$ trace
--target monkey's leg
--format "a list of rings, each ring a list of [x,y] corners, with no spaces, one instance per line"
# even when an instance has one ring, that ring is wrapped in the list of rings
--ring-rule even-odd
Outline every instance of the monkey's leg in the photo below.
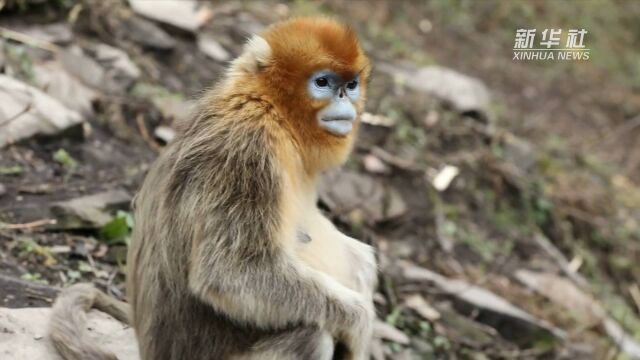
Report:
[[[334,342],[332,336],[327,332],[311,327],[305,327],[286,332],[264,340],[254,346],[250,353],[233,359],[236,360],[299,360],[303,359],[308,360],[334,360]],[[337,359],[342,360],[342,358]]]

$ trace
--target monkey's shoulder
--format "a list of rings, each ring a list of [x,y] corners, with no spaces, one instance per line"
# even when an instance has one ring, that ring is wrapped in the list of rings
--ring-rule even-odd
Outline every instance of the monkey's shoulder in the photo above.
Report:
[[[273,123],[276,114],[259,101],[248,101],[243,103],[241,98],[234,101],[220,105],[195,118],[190,128],[167,150],[171,153],[163,157],[164,169],[168,170],[168,187],[172,199],[177,199],[187,192],[194,191],[219,198],[213,203],[219,203],[219,199],[256,201],[262,203],[274,201],[264,198],[273,196],[281,186],[280,165],[276,155],[282,136]]]

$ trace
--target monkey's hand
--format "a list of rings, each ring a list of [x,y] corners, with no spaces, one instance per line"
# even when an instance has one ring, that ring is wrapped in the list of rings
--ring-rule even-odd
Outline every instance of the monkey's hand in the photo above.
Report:
[[[338,337],[339,341],[343,342],[346,346],[348,350],[347,359],[352,360],[368,360],[370,354],[369,349],[370,342],[373,330],[373,323],[375,316],[375,310],[372,299],[377,283],[377,266],[373,248],[370,246],[348,236],[341,234],[341,237],[350,254],[353,271],[355,290],[359,292],[365,300],[363,306],[364,314],[361,318],[361,322],[355,324],[344,332],[343,337]]]
[[[344,330],[336,339],[346,345],[347,351],[346,360],[368,360],[370,355],[370,343],[373,333],[373,324],[375,316],[375,311],[372,300],[368,300],[362,308],[362,317],[360,317],[359,322],[355,323],[349,328]]]
[[[344,241],[348,248],[351,254],[354,277],[355,277],[356,290],[365,296],[371,299],[377,285],[377,265],[373,248],[370,246],[343,234]]]
[[[209,243],[197,251],[189,275],[189,283],[192,293],[222,313],[239,322],[267,329],[284,328],[293,324],[306,324],[318,326],[335,335],[347,331],[350,338],[359,339],[359,334],[368,334],[371,315],[371,303],[370,299],[347,287],[325,274],[309,267],[282,252],[258,257],[250,260],[222,249],[206,249],[213,244]]]

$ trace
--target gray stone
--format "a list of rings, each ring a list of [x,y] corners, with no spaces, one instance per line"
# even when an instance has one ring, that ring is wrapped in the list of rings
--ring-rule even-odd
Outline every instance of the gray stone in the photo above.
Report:
[[[171,127],[165,126],[157,126],[154,131],[154,135],[156,138],[161,140],[165,142],[165,143],[169,143],[174,139],[176,135],[175,130],[174,131]]]
[[[131,40],[145,47],[163,50],[173,49],[176,43],[175,39],[161,28],[152,22],[137,16],[131,16],[123,21],[123,25],[122,36]]]
[[[6,75],[0,75],[0,123],[2,127],[0,134],[0,148],[8,144],[37,135],[53,135],[61,132],[71,127],[80,125],[84,120],[81,114],[68,108],[56,99],[36,88]]]
[[[34,66],[34,77],[33,81],[38,88],[55,98],[69,108],[78,112],[84,115],[89,116],[93,114],[92,102],[98,98],[97,93],[85,85],[75,77],[66,72],[60,62],[56,61],[48,61]]]
[[[343,215],[355,212],[361,212],[365,221],[370,223],[397,218],[403,215],[407,210],[407,205],[397,190],[384,184],[375,178],[352,171],[341,169],[326,174],[321,178],[319,189],[320,199],[326,203],[333,212]]]
[[[555,274],[529,271],[525,269],[520,269],[515,272],[516,279],[528,287],[544,296],[553,302],[562,306],[573,313],[577,315],[582,319],[586,319],[585,323],[590,325],[596,322],[601,323],[607,334],[618,346],[622,351],[632,358],[636,359],[640,359],[640,344],[617,323],[614,319],[609,316],[604,308],[590,295],[586,293],[567,278],[561,277]]]
[[[54,349],[47,334],[47,325],[51,312],[50,308],[26,308],[18,309],[0,308],[0,322],[2,329],[0,333],[0,353],[4,360],[43,359],[44,360],[61,360]],[[136,339],[133,328],[122,324],[108,315],[95,310],[89,312],[87,326],[90,338],[103,349],[109,350],[122,360],[138,360],[139,356]]]
[[[399,82],[414,90],[431,95],[450,105],[456,110],[462,113],[477,113],[487,118],[489,112],[490,98],[490,94],[488,88],[479,79],[468,76],[451,69],[439,66],[429,66],[417,69],[406,69],[395,65],[382,63],[377,68],[381,71],[390,74]]]
[[[199,50],[209,57],[216,61],[223,62],[229,60],[231,57],[230,53],[217,41],[213,35],[206,33],[198,35],[197,43]]]
[[[501,324],[504,329],[508,329],[509,333],[500,332],[504,335],[519,339],[534,340],[540,336],[550,335],[559,339],[565,339],[566,333],[541,319],[537,318],[512,304],[505,299],[490,291],[462,280],[452,279],[402,260],[400,264],[404,277],[409,280],[418,281],[427,281],[433,283],[444,292],[450,295],[460,302],[485,312],[485,320],[491,323]]]
[[[129,4],[135,13],[157,21],[169,24],[188,31],[194,32],[210,20],[213,14],[211,8],[207,5],[201,2],[193,0],[167,0],[159,1],[137,0],[129,0]]]
[[[521,175],[525,175],[536,163],[537,155],[533,146],[531,143],[512,134],[506,133],[503,139],[504,143],[504,156],[507,161],[520,171]]]
[[[128,209],[131,199],[130,194],[123,190],[112,190],[91,195],[80,197],[65,201],[54,203],[51,208],[52,213],[56,216],[57,220],[56,228],[72,229],[91,228],[98,228],[108,223],[112,218],[110,212],[115,209]]]
[[[121,89],[126,89],[136,80],[140,77],[141,72],[137,65],[131,60],[128,54],[120,49],[104,44],[96,44],[93,48],[97,62],[106,70],[106,77]]]
[[[17,31],[27,35],[40,41],[62,45],[69,44],[73,39],[73,33],[70,24],[65,22],[59,22],[61,23],[56,23],[26,27],[19,27],[15,29]]]
[[[403,332],[391,325],[382,321],[376,319],[374,323],[374,337],[380,339],[389,341],[404,345],[409,345],[410,341],[409,337]]]

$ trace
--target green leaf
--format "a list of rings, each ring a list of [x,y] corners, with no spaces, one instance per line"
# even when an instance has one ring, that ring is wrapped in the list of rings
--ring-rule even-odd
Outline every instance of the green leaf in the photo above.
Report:
[[[117,216],[99,230],[99,237],[109,244],[117,244],[119,243],[126,244],[126,238],[130,232],[130,228],[126,216]]]
[[[391,325],[395,326],[397,323],[400,316],[401,316],[402,308],[398,307],[395,307],[391,312],[385,319],[385,322]]]
[[[53,156],[53,160],[60,163],[65,167],[70,170],[71,170],[75,169],[78,165],[77,161],[64,149],[61,148],[55,152]]]
[[[19,165],[14,165],[16,166],[6,166],[0,167],[0,175],[17,175],[23,172],[23,168]]]
[[[80,271],[82,273],[89,273],[93,272],[93,268],[87,262],[81,261],[80,261],[78,265],[78,271]]]
[[[43,284],[47,284],[48,282],[46,279],[42,278],[42,275],[38,273],[25,273],[20,276],[21,279],[24,280]]]
[[[119,210],[116,215],[116,217],[120,217],[125,219],[127,224],[130,229],[132,229],[134,225],[134,219],[132,213],[120,210]]]

